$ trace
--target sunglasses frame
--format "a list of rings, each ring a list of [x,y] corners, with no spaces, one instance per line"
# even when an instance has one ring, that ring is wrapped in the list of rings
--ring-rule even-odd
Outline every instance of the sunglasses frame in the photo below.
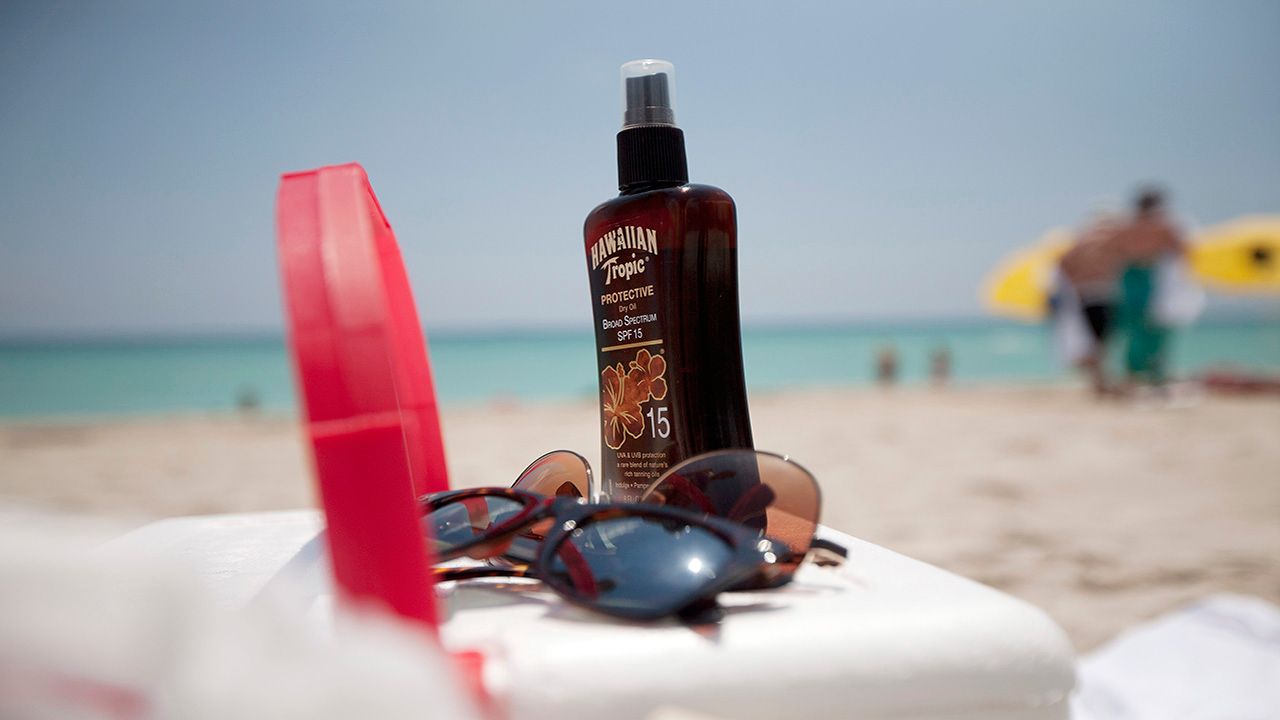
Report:
[[[819,566],[828,567],[843,565],[848,557],[848,548],[810,533],[803,551],[792,551],[786,542],[775,537],[774,544],[782,549],[779,562],[787,579],[780,583],[776,579],[760,576],[751,579],[732,589],[745,591],[767,589],[786,583],[804,560],[810,560]],[[709,458],[745,453],[757,456],[765,456],[792,466],[808,478],[814,493],[815,512],[813,522],[815,530],[819,527],[823,498],[822,488],[815,475],[804,466],[787,455],[753,448],[723,448],[689,457],[670,467],[646,487],[641,496],[640,503],[651,503],[648,499],[654,491],[685,466],[705,461]],[[695,512],[703,512],[708,516],[733,521],[725,516],[716,514],[704,508]]]
[[[639,503],[653,503],[649,499],[658,488],[675,476],[679,476],[682,468],[719,457],[729,457],[741,454],[767,457],[793,467],[808,478],[814,494],[814,516],[812,520],[815,530],[819,526],[822,506],[822,494],[821,487],[813,473],[787,455],[751,448],[726,448],[710,451],[689,457],[673,465],[652,481],[641,494]],[[793,573],[816,543],[821,543],[812,533],[808,534],[804,550],[799,552],[788,552],[789,572]],[[711,512],[709,501],[694,512],[704,512],[709,516],[732,520],[732,518]],[[761,487],[770,487],[770,483],[759,481]]]
[[[584,456],[575,451],[567,449],[559,449],[545,452],[526,466],[518,475],[510,489],[521,490],[517,486],[524,477],[550,457],[563,454],[571,456],[580,461],[585,472],[586,493],[581,496],[590,502],[596,502],[599,497],[599,493],[590,463]]]
[[[804,466],[787,455],[769,451],[750,448],[725,448],[701,453],[684,459],[670,467],[651,482],[640,495],[643,503],[643,498],[647,497],[671,475],[685,465],[691,465],[695,462],[703,461],[708,458],[745,453],[754,455],[767,456],[793,466],[810,479],[815,492],[819,513],[822,505],[822,492],[821,485],[817,481],[816,476]],[[548,452],[543,457],[559,452],[574,452],[565,450]]]
[[[535,561],[507,566],[433,567],[434,578],[439,582],[488,577],[511,577],[536,579],[570,603],[598,612],[632,620],[648,621],[670,616],[678,616],[688,620],[705,618],[715,606],[715,595],[763,576],[769,578],[770,586],[784,584],[791,579],[781,566],[779,556],[785,549],[754,530],[724,519],[682,509],[651,504],[592,504],[573,498],[547,498],[525,491],[502,488],[473,488],[423,496],[419,501],[424,516],[444,506],[471,498],[506,497],[520,502],[526,506],[517,514],[472,541],[458,545],[440,554],[436,561],[445,561],[465,556],[480,559],[501,555],[518,534],[539,522],[550,519],[557,521],[542,540]],[[626,517],[642,517],[683,523],[706,530],[724,540],[733,554],[717,577],[708,580],[694,593],[645,608],[620,608],[603,606],[583,597],[573,588],[542,574],[542,569],[550,567],[558,549],[576,529],[592,523]]]

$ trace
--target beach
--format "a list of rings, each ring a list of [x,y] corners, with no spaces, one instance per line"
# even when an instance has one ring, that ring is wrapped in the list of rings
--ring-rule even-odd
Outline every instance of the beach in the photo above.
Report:
[[[788,454],[815,473],[823,487],[825,524],[1019,596],[1045,609],[1063,626],[1080,652],[1090,650],[1133,624],[1219,591],[1241,592],[1280,602],[1280,401],[1188,395],[1173,403],[1097,403],[1073,386],[807,390],[753,394],[751,408],[757,447]],[[135,525],[166,516],[299,508],[314,505],[308,462],[297,421],[284,415],[219,413],[46,420],[12,419],[0,423],[0,502],[79,514],[110,515]],[[598,410],[590,401],[532,403],[513,401],[448,407],[442,412],[453,485],[508,485],[525,464],[546,450],[565,447],[598,459]]]

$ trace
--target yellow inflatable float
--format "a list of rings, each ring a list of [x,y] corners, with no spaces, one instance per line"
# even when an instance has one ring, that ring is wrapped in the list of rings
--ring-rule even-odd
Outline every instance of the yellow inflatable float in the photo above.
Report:
[[[1253,216],[1238,219],[1209,229],[1197,236],[1190,250],[1190,264],[1197,278],[1209,288],[1231,293],[1280,293],[1280,216]]]
[[[1247,216],[1195,234],[1190,245],[1189,264],[1196,279],[1212,290],[1240,294],[1280,294],[1280,216]],[[985,307],[994,314],[1032,322],[1042,320],[1047,313],[1053,274],[1059,260],[1073,242],[1073,230],[1055,227],[1030,247],[1019,250],[1002,260],[988,277],[982,288],[982,297]]]
[[[994,314],[1031,322],[1042,320],[1048,311],[1048,298],[1054,271],[1059,260],[1073,242],[1074,232],[1067,228],[1055,228],[1049,231],[1030,247],[1019,250],[1002,260],[984,283],[982,293],[984,305]]]

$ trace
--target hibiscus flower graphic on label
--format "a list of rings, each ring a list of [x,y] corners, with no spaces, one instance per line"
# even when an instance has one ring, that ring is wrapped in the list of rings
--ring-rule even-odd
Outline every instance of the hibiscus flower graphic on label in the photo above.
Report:
[[[666,363],[664,358],[659,355],[651,355],[648,350],[642,349],[637,354],[635,359],[629,364],[633,371],[638,371],[642,374],[638,381],[640,392],[645,396],[644,400],[661,400],[665,398],[667,393],[667,383],[665,377]]]
[[[642,404],[652,399],[661,400],[667,396],[668,389],[665,377],[666,363],[664,357],[652,355],[642,348],[626,367],[621,363],[607,367],[602,372],[602,403],[604,422],[603,438],[606,446],[614,450],[620,449],[628,437],[638,438],[642,436],[645,425]]]
[[[639,438],[645,427],[640,403],[647,398],[647,394],[641,395],[639,388],[640,373],[633,369],[625,373],[623,364],[619,363],[602,371],[602,403],[604,418],[604,441],[608,447],[615,450],[621,448],[627,436]]]

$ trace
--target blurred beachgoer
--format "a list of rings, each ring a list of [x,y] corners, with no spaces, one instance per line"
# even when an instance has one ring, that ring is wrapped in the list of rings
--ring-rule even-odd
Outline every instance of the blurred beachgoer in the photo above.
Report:
[[[256,388],[252,386],[243,386],[237,393],[235,400],[236,409],[240,412],[246,414],[251,414],[257,412],[261,406],[261,398]]]
[[[881,346],[876,355],[876,382],[883,386],[891,386],[896,382],[898,370],[898,357],[895,348],[891,345]]]
[[[1120,279],[1120,322],[1126,336],[1127,344],[1125,362],[1129,380],[1161,387],[1167,378],[1166,359],[1170,329],[1157,316],[1155,309],[1157,286],[1156,266],[1162,258],[1185,255],[1186,246],[1180,232],[1166,216],[1164,195],[1161,190],[1149,187],[1141,190],[1136,198],[1134,217],[1113,237],[1112,244],[1118,254],[1123,267]]]
[[[944,345],[939,345],[933,349],[930,355],[930,376],[934,385],[940,387],[947,385],[950,381],[952,369],[952,358],[949,348]]]
[[[1093,391],[1100,396],[1110,393],[1112,389],[1105,371],[1105,351],[1114,321],[1119,290],[1118,285],[1122,260],[1114,241],[1122,226],[1119,219],[1107,213],[1099,213],[1078,236],[1076,242],[1060,259],[1059,268],[1062,279],[1069,283],[1078,300],[1077,306],[1087,325],[1092,342],[1074,363],[1089,377]]]

